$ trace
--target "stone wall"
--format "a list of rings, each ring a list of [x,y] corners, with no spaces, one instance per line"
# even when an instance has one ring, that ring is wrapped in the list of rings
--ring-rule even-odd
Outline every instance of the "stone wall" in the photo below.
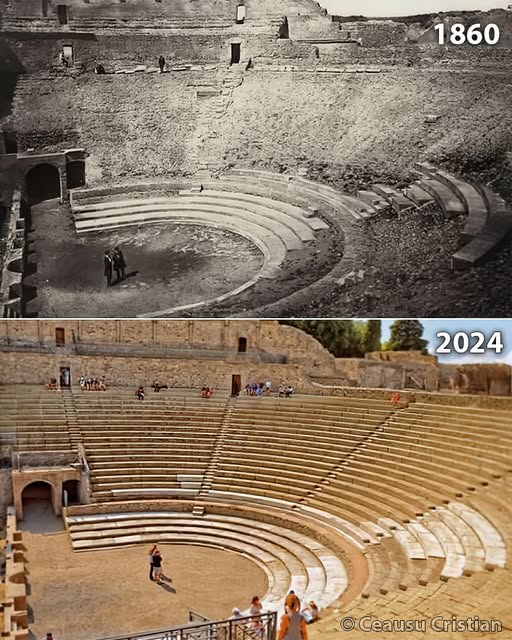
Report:
[[[13,495],[12,476],[11,469],[0,469],[0,516],[2,517],[6,516],[7,506],[13,504]]]
[[[225,391],[231,389],[232,375],[241,375],[242,386],[251,381],[272,381],[275,389],[281,382],[286,382],[299,389],[306,390],[310,388],[308,380],[302,368],[297,365],[286,365],[239,361],[218,361],[120,357],[106,356],[80,356],[11,352],[0,352],[0,384],[33,384],[44,385],[53,377],[59,378],[60,367],[69,367],[71,372],[71,383],[77,386],[80,375],[105,376],[107,384],[136,387],[140,384],[150,385],[156,377],[164,384],[175,387],[189,387],[200,388],[206,384]]]

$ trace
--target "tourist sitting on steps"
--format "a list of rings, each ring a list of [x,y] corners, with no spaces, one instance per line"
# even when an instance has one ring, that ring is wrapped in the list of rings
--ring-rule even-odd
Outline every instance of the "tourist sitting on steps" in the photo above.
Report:
[[[140,385],[136,393],[137,396],[140,401],[143,401],[145,397],[145,393],[144,388],[142,385]]]
[[[310,601],[308,606],[303,609],[302,612],[307,624],[311,624],[317,620],[319,616],[319,611],[318,607],[314,601]]]

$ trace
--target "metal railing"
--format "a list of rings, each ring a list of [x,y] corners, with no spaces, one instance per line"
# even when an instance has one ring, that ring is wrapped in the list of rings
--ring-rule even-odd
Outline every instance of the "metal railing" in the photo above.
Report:
[[[163,629],[150,632],[145,632],[98,639],[102,640],[275,640],[277,627],[277,612],[269,612],[256,616],[245,616],[240,618],[217,621],[207,621],[189,624],[169,629]]]

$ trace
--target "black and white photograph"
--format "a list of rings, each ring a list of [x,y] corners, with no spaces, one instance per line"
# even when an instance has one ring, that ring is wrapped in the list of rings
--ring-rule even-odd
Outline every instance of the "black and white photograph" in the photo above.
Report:
[[[1,302],[4,317],[208,317],[505,316],[511,314],[512,144],[512,5],[502,1],[378,0],[4,0],[0,5],[0,128]]]

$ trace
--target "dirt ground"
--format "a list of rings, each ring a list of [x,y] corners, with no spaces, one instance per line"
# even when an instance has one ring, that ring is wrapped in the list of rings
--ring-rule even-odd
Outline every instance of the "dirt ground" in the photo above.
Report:
[[[37,271],[31,278],[37,290],[37,298],[33,303],[40,317],[130,317],[211,299],[234,289],[253,278],[259,271],[263,262],[263,256],[249,240],[224,230],[185,224],[156,224],[88,234],[77,237],[69,212],[51,200],[34,208],[32,245]],[[127,280],[119,282],[108,288],[103,272],[103,252],[116,246],[121,246],[127,263]]]
[[[232,552],[191,545],[159,545],[162,552],[164,573],[170,578],[161,586],[149,581],[148,547],[144,545],[77,553],[72,551],[68,534],[63,529],[62,520],[54,517],[49,503],[39,502],[25,506],[25,519],[19,523],[26,548],[31,638],[41,638],[50,630],[57,640],[89,640],[100,637],[154,630],[187,623],[189,609],[213,619],[229,617],[234,606],[247,608],[254,594],[262,596],[267,592],[267,580],[263,571],[249,560]],[[35,533],[46,529],[50,533]]]

